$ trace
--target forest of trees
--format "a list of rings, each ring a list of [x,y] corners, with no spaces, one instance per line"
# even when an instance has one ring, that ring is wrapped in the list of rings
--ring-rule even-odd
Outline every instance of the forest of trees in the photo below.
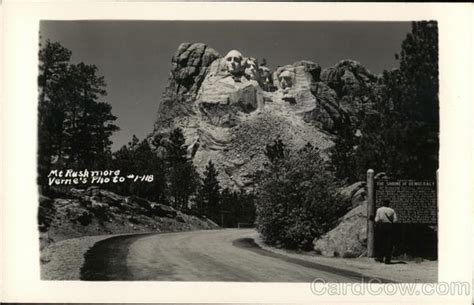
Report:
[[[175,128],[167,135],[162,136],[158,139],[154,139],[158,151],[152,151],[147,140],[140,141],[134,136],[131,142],[116,152],[112,154],[111,164],[113,168],[120,168],[125,175],[129,173],[145,172],[154,176],[154,182],[140,185],[130,183],[111,185],[111,190],[124,195],[136,195],[153,201],[171,206],[179,210],[201,216],[205,216],[220,225],[227,227],[237,227],[239,223],[253,224],[255,220],[254,194],[241,191],[226,188],[222,189],[218,179],[219,173],[210,159],[202,175],[198,174],[192,160],[188,159],[183,132],[180,128]]]
[[[117,151],[113,153],[110,161],[111,167],[120,169],[124,175],[141,172],[155,176],[153,182],[144,184],[130,183],[112,184],[105,187],[122,195],[133,195],[145,198],[155,202],[171,206],[184,212],[206,217],[225,227],[235,227],[241,222],[253,224],[255,216],[253,196],[244,192],[228,190],[228,188],[222,189],[218,179],[219,173],[210,159],[202,176],[198,174],[192,162],[187,156],[185,141],[181,128],[175,128],[167,135],[161,136],[154,140],[158,148],[153,152],[146,139],[141,141],[133,135],[132,141]]]
[[[412,31],[406,37],[402,44],[400,54],[396,54],[395,58],[399,61],[399,68],[389,71],[384,71],[378,88],[370,97],[375,106],[371,111],[361,112],[360,137],[356,137],[350,126],[342,125],[332,156],[332,160],[337,178],[353,181],[364,180],[367,169],[371,168],[378,172],[385,172],[392,178],[429,179],[434,179],[438,168],[439,133],[438,66],[438,32],[437,23],[433,21],[412,22]]]

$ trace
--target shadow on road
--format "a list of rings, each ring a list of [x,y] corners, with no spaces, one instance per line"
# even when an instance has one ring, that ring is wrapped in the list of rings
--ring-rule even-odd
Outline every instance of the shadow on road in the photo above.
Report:
[[[126,265],[129,246],[135,241],[140,238],[148,235],[157,234],[155,233],[146,233],[142,234],[138,234],[112,237],[98,242],[85,253],[84,258],[85,262],[81,269],[80,279],[87,281],[122,281],[133,280],[132,275]]]
[[[132,281],[137,279],[133,273],[133,268],[127,265],[127,257],[129,254],[130,245],[140,238],[158,233],[142,233],[144,234],[125,235],[112,237],[98,242],[86,252],[84,256],[85,262],[81,269],[80,279],[87,281]],[[250,251],[261,255],[278,259],[288,263],[294,264],[319,271],[330,273],[348,278],[349,282],[362,282],[367,283],[371,282],[384,283],[389,283],[394,281],[376,277],[368,277],[356,272],[295,258],[265,250],[255,243],[254,239],[250,238],[240,238],[232,242],[233,246]],[[152,280],[158,275],[164,275],[162,270],[149,270],[154,276],[145,280]]]
[[[299,265],[304,267],[311,268],[330,273],[336,274],[354,279],[354,281],[359,282],[369,283],[370,281],[378,283],[394,283],[394,281],[377,277],[368,277],[359,273],[347,270],[307,261],[305,260],[290,257],[263,249],[259,245],[255,243],[254,239],[250,238],[244,238],[233,241],[234,246],[252,251],[259,254],[275,258],[291,263]]]

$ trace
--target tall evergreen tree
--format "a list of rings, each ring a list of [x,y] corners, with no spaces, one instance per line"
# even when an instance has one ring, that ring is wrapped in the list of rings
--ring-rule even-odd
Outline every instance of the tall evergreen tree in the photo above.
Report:
[[[60,155],[62,134],[64,117],[64,101],[61,95],[64,92],[61,89],[71,56],[71,52],[58,43],[54,43],[48,40],[44,46],[40,45],[39,58],[39,67],[38,86],[39,90],[38,109],[38,182],[44,192],[47,192],[47,175],[51,168],[54,157]]]
[[[83,63],[75,64],[70,63],[71,55],[70,51],[57,42],[53,43],[48,40],[44,46],[40,46],[39,57],[39,69],[38,84],[39,88],[38,111],[39,115],[38,126],[38,164],[39,184],[43,187],[47,185],[46,178],[48,172],[53,166],[88,167],[105,166],[105,162],[110,158],[110,135],[119,128],[112,123],[117,119],[111,113],[111,106],[99,100],[106,95],[104,78],[97,75],[97,67]]]
[[[202,180],[202,184],[198,191],[197,198],[198,211],[205,215],[209,218],[218,223],[221,210],[221,205],[220,186],[217,177],[218,177],[218,173],[214,165],[210,159],[204,172],[204,177]]]
[[[145,183],[135,183],[128,180],[122,183],[109,185],[109,189],[124,195],[133,195],[145,198],[158,203],[168,204],[166,196],[166,176],[167,170],[165,160],[157,155],[151,148],[147,140],[145,139],[141,141],[134,135],[128,145],[123,146],[117,151],[112,154],[112,167],[120,169],[123,176],[127,176],[131,174],[136,175],[153,175],[153,181]]]
[[[357,180],[357,167],[355,158],[358,141],[353,128],[349,121],[347,121],[337,127],[337,137],[335,140],[335,144],[331,151],[331,160],[334,171],[336,177],[342,180],[346,180],[352,182]]]
[[[188,208],[190,198],[195,194],[198,183],[198,177],[194,166],[191,160],[188,160],[186,154],[187,154],[184,136],[182,130],[179,128],[175,128],[170,134],[168,143],[166,148],[167,152],[168,174],[167,180],[169,193],[168,197],[173,206],[178,209],[184,209]]]
[[[255,197],[253,193],[249,192],[248,193],[235,190],[233,191],[228,188],[224,188],[221,193],[221,210],[226,212],[223,217],[224,221],[224,227],[237,227],[239,223],[244,223],[248,225],[252,225],[255,221]]]
[[[78,167],[98,167],[103,165],[110,153],[110,137],[114,131],[118,130],[118,127],[112,123],[117,119],[111,112],[111,105],[99,100],[106,95],[104,77],[97,76],[97,67],[93,65],[87,65],[83,63],[78,64],[70,64],[65,82],[65,86],[68,88],[67,103],[65,111],[66,117],[63,133],[65,138],[65,152],[69,159],[68,162]]]
[[[377,171],[383,171],[396,178],[433,179],[438,167],[439,131],[438,70],[438,33],[437,22],[413,22],[411,32],[402,43],[402,51],[396,57],[400,62],[400,67],[392,71],[384,71],[383,76],[383,85],[379,95],[375,98],[376,112],[367,114],[361,126],[362,134],[356,156],[358,170],[361,179],[368,168],[372,168]]]

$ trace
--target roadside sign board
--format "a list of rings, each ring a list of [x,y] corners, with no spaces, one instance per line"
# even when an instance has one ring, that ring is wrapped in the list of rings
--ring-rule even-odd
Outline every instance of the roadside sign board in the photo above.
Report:
[[[437,199],[436,182],[434,181],[394,180],[381,180],[375,180],[375,202],[376,208],[381,206],[384,199],[390,200],[390,207],[396,211],[399,223],[415,223],[436,224],[438,211],[437,204]]]

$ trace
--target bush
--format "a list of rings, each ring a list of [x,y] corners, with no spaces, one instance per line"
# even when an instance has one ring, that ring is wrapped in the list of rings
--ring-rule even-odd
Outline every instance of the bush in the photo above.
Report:
[[[298,151],[287,151],[281,156],[272,159],[258,177],[257,197],[256,201],[257,227],[266,243],[280,247],[307,250],[311,248],[313,239],[320,236],[332,228],[340,217],[347,211],[348,205],[336,192],[335,178],[327,169],[317,149],[309,145]]]

